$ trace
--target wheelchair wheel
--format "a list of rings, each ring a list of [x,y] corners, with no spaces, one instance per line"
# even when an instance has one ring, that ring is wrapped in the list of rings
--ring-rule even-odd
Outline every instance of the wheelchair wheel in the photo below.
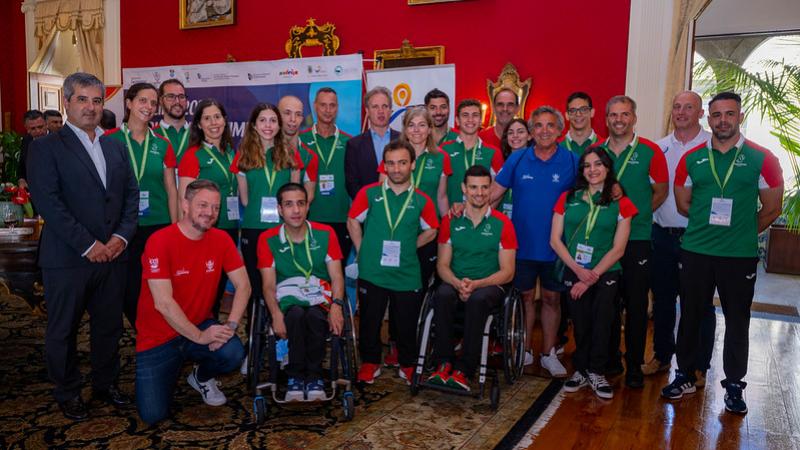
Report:
[[[342,361],[341,362],[343,376],[354,384],[356,382],[357,370],[356,368],[358,359],[356,333],[354,320],[352,310],[349,301],[345,301],[343,309],[344,323],[342,333],[344,348],[341,348]],[[351,397],[352,400],[352,392]]]
[[[268,414],[268,408],[267,403],[265,398],[259,395],[255,397],[254,402],[254,417],[256,425],[262,425],[265,421]]]
[[[263,352],[265,341],[265,333],[267,320],[266,313],[266,307],[263,299],[258,298],[253,301],[253,307],[251,312],[250,329],[248,344],[248,352],[247,375],[248,389],[254,391],[259,381],[260,373],[263,366]]]
[[[346,391],[343,393],[342,400],[344,419],[346,421],[350,421],[353,419],[355,411],[353,391]]]
[[[500,390],[498,381],[495,377],[491,383],[489,395],[490,402],[490,406],[493,411],[495,411],[498,409],[500,396]]]
[[[433,302],[433,292],[429,291],[423,301],[418,321],[417,334],[418,351],[417,360],[411,382],[411,391],[412,395],[416,394],[426,372],[435,370],[432,356],[434,327],[433,326],[434,305]]]
[[[522,376],[524,365],[526,335],[525,326],[524,307],[519,292],[512,288],[503,306],[503,328],[502,333],[504,334],[503,345],[504,351],[503,360],[505,380],[509,385]]]

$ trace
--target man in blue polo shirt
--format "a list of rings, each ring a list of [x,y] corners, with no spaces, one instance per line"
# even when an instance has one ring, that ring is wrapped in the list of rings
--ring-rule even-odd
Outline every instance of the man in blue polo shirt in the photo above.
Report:
[[[534,298],[537,279],[541,282],[543,345],[541,364],[553,377],[563,377],[568,374],[556,356],[557,333],[560,320],[560,291],[564,288],[554,277],[553,272],[556,256],[550,245],[549,240],[553,208],[561,194],[572,187],[576,178],[578,159],[573,153],[556,143],[564,127],[563,115],[552,106],[541,106],[532,113],[528,123],[535,145],[512,153],[498,174],[492,188],[492,202],[496,207],[507,189],[513,189],[514,214],[512,220],[518,237],[519,247],[516,257],[516,272],[513,284],[522,291],[526,307],[526,327],[529,339],[528,348],[532,347],[533,328],[535,319]],[[526,364],[533,363],[532,349],[526,356]]]

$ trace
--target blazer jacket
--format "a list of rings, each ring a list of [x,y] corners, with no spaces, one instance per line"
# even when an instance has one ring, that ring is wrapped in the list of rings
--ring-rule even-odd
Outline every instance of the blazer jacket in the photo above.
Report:
[[[376,157],[370,130],[367,131],[349,140],[346,145],[345,162],[345,172],[346,188],[350,197],[354,198],[360,189],[367,185],[378,181],[379,175],[377,172],[379,162]],[[397,140],[400,133],[390,128],[390,141]]]

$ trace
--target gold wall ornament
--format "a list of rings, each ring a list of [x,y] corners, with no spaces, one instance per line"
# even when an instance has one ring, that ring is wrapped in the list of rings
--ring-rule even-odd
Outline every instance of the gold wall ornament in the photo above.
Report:
[[[504,89],[509,89],[516,93],[520,106],[518,111],[515,117],[525,119],[525,105],[528,97],[532,89],[532,78],[521,81],[519,74],[513,64],[509,62],[503,68],[496,82],[493,82],[489,79],[486,80],[488,97],[491,109],[491,113],[489,121],[489,126],[494,126],[496,121],[493,109],[494,94]]]
[[[314,18],[308,18],[305,26],[293,26],[290,30],[290,38],[285,45],[285,50],[290,58],[302,58],[301,48],[305,46],[323,46],[323,56],[331,56],[335,55],[340,45],[340,38],[334,34],[335,28],[335,24],[327,23],[321,26],[316,25]]]
[[[408,39],[403,39],[400,49],[395,49],[375,50],[374,55],[375,62],[374,67],[376,70],[401,67],[432,65],[444,64],[445,48],[444,46],[415,47],[411,45]]]
[[[189,29],[230,25],[235,23],[236,0],[179,0],[179,28],[182,30]]]

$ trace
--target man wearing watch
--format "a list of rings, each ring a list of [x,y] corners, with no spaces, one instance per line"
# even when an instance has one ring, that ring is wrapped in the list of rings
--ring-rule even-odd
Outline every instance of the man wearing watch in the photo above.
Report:
[[[218,186],[212,181],[200,179],[188,184],[181,205],[183,216],[178,222],[154,233],[147,242],[142,258],[143,268],[142,287],[138,305],[136,353],[136,396],[138,412],[144,423],[153,424],[168,417],[176,382],[185,359],[196,363],[186,382],[200,393],[205,403],[212,406],[222,405],[227,401],[214,377],[238,369],[244,357],[244,348],[235,331],[247,305],[251,290],[246,271],[235,244],[227,233],[214,227],[220,208],[220,194]],[[214,320],[213,308],[217,288],[223,269],[236,289],[231,310],[225,325]]]
[[[257,246],[258,264],[262,279],[263,295],[271,316],[273,330],[279,338],[288,339],[289,361],[286,370],[288,380],[285,401],[324,400],[325,394],[322,376],[322,362],[325,352],[326,331],[339,335],[343,327],[342,300],[344,293],[344,281],[341,263],[342,255],[334,229],[324,224],[307,221],[309,205],[307,192],[301,184],[287,183],[277,191],[278,211],[283,220],[283,225],[264,231],[259,237]]]

